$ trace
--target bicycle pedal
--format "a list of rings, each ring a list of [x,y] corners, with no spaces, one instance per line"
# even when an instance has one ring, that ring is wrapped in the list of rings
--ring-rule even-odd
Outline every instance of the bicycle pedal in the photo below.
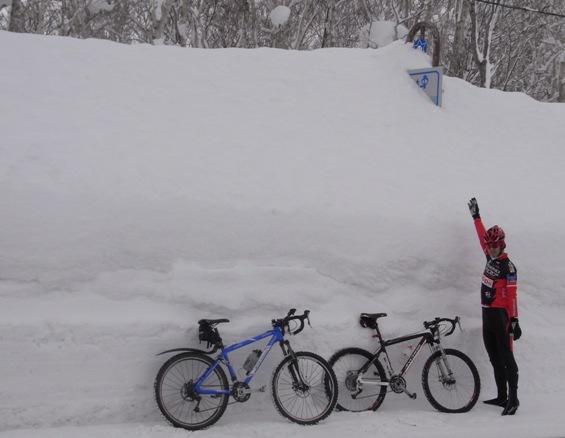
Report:
[[[265,392],[266,390],[266,385],[262,387],[255,390],[254,392]]]

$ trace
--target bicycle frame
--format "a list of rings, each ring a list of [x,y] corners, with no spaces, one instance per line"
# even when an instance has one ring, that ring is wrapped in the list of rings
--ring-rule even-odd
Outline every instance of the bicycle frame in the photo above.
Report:
[[[387,363],[387,368],[389,368],[389,374],[392,373],[392,365],[386,347],[416,339],[421,338],[419,342],[415,346],[412,352],[406,361],[398,375],[403,376],[407,373],[422,347],[426,344],[431,345],[434,341],[433,335],[428,331],[423,331],[411,335],[407,335],[385,341],[381,339],[381,346],[375,353],[375,357],[378,358],[383,352]]]
[[[477,368],[469,357],[460,351],[452,348],[444,348],[442,344],[443,338],[451,335],[460,323],[460,317],[450,318],[437,317],[432,320],[423,322],[424,328],[419,331],[387,340],[383,338],[377,320],[388,315],[385,313],[361,313],[359,321],[361,327],[374,330],[373,338],[377,338],[376,348],[372,352],[360,347],[343,348],[335,352],[328,362],[334,367],[340,386],[337,408],[341,410],[358,412],[371,410],[376,411],[381,405],[387,393],[406,394],[412,399],[417,399],[417,394],[408,390],[406,378],[408,371],[416,363],[415,359],[422,351],[422,347],[427,344],[431,353],[423,362],[420,381],[426,398],[434,408],[441,412],[452,413],[468,412],[476,404],[480,390],[480,378]],[[387,347],[408,342],[415,347],[402,358],[399,373],[394,370]]]
[[[258,359],[256,364],[249,372],[243,383],[249,384],[265,359],[268,355],[275,343],[279,342],[285,356],[293,350],[286,352],[283,345],[286,342],[288,347],[288,341],[284,340],[284,335],[279,327],[275,327],[267,331],[262,334],[232,345],[228,347],[222,347],[220,352],[216,358],[213,365],[209,367],[203,375],[199,378],[194,387],[194,391],[201,394],[213,395],[232,394],[232,389],[221,391],[206,389],[202,389],[201,386],[216,368],[222,363],[226,366],[233,382],[237,381],[237,377],[228,355],[234,351],[264,339],[270,338],[261,355]]]
[[[388,340],[383,340],[378,324],[376,328],[377,333],[376,337],[379,339],[380,347],[374,353],[372,359],[367,362],[359,371],[358,382],[363,384],[385,386],[390,386],[390,382],[375,381],[363,379],[363,375],[367,372],[368,368],[384,353],[385,363],[389,377],[394,374],[394,370],[386,348],[389,346],[398,344],[420,338],[420,341],[416,345],[411,354],[406,360],[400,372],[397,376],[402,377],[407,373],[421,349],[425,344],[429,345],[433,352],[442,348],[440,339],[436,329],[434,328],[411,334],[402,336]],[[412,394],[403,389],[410,397]],[[435,343],[439,346],[434,347]]]

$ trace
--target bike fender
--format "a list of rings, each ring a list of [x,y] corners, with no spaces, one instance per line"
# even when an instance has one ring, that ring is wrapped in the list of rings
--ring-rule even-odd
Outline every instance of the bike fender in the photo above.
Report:
[[[162,355],[175,352],[193,352],[205,354],[209,354],[211,352],[199,349],[191,348],[177,348],[173,349],[167,350],[157,354],[156,356]]]

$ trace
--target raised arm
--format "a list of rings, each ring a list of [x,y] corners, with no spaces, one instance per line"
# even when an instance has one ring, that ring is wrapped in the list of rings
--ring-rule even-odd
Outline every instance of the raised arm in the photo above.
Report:
[[[486,246],[484,242],[483,237],[486,231],[481,219],[479,212],[479,207],[476,198],[472,198],[468,203],[469,210],[472,216],[479,241],[484,254],[487,254]]]

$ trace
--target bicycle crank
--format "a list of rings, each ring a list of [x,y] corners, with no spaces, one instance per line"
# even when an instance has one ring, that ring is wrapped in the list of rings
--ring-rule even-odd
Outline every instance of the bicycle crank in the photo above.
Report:
[[[257,392],[265,392],[266,386],[256,389],[251,389],[247,383],[241,382],[235,382],[232,388],[232,395],[234,399],[238,402],[246,402],[250,397],[252,393]]]
[[[389,383],[391,388],[393,392],[400,394],[400,393],[404,393],[414,400],[417,396],[417,394],[415,393],[410,392],[406,387],[406,382],[404,378],[401,376],[395,375],[393,376],[392,376]]]

